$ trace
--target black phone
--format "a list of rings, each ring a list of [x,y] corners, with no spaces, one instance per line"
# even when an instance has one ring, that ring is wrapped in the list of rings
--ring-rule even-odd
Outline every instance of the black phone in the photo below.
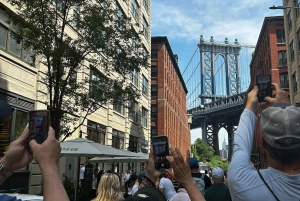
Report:
[[[169,150],[168,137],[166,136],[156,136],[152,138],[153,151],[155,164],[155,169],[159,170],[164,169],[168,169],[170,168],[170,164],[166,157],[167,156],[169,156]]]
[[[262,75],[257,75],[256,78],[256,83],[258,87],[259,90],[257,95],[258,99],[258,102],[265,102],[265,97],[270,96],[268,97],[272,97],[271,79],[271,76],[268,74],[264,74]]]
[[[47,110],[31,110],[29,114],[29,141],[32,141],[30,140],[35,139],[37,143],[41,144],[46,140],[48,136],[49,124],[49,111]]]

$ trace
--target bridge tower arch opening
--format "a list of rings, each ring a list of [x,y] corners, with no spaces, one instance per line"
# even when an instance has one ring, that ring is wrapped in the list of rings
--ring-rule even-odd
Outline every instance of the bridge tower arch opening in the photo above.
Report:
[[[228,159],[228,133],[226,129],[227,128],[222,127],[219,129],[218,136],[218,140],[220,153],[220,157],[223,159]]]

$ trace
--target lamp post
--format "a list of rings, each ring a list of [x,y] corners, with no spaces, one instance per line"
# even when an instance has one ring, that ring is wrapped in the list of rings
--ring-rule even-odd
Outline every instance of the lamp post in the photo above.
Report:
[[[272,5],[274,6],[269,7],[269,9],[275,9],[273,10],[280,9],[284,9],[291,8],[296,9],[300,9],[299,7],[285,6],[278,6]]]

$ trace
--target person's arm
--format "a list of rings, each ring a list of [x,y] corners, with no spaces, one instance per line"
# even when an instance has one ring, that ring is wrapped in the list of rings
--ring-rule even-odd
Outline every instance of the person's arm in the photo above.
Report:
[[[169,171],[171,170],[166,170],[166,172],[170,175],[184,188],[185,188],[189,196],[191,201],[203,201],[205,200],[196,183],[192,178],[189,164],[190,158],[190,152],[191,151],[187,150],[186,155],[186,160],[184,161],[183,157],[179,149],[177,147],[174,151],[174,149],[170,149],[171,153],[171,156],[168,156],[167,159],[169,161],[174,172]]]
[[[0,159],[0,163],[11,173],[17,170],[26,166],[32,161],[33,157],[28,151],[28,144],[29,130],[30,129],[26,128],[25,129],[20,137],[16,140],[11,143],[10,144],[4,157]],[[0,174],[0,186],[6,179],[7,178],[3,176],[5,175]]]
[[[32,150],[34,158],[39,165],[42,173],[44,190],[44,201],[69,201],[69,199],[62,183],[61,179],[59,175],[58,166],[58,161],[60,157],[61,148],[60,143],[55,137],[55,132],[53,128],[49,127],[48,138],[42,144],[38,144],[35,140],[30,140],[30,146]]]

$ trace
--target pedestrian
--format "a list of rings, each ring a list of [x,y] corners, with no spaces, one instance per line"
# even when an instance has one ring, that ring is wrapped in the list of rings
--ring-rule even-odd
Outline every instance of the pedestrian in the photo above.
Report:
[[[224,183],[224,172],[222,168],[218,167],[212,170],[212,174],[213,182],[212,186],[206,190],[204,197],[206,200],[207,201],[228,201],[227,188],[228,188]]]
[[[204,173],[200,173],[199,170],[199,163],[197,159],[195,158],[191,158],[190,161],[190,166],[191,174],[193,178],[197,184],[199,189],[202,193],[202,195],[204,195],[206,190],[212,185],[210,178]]]
[[[235,134],[233,152],[231,163],[228,172],[228,183],[232,199],[236,201],[281,200],[281,201],[294,200],[299,200],[300,196],[300,108],[290,105],[288,94],[280,88],[277,84],[273,83],[276,91],[274,98],[268,97],[265,98],[266,104],[272,105],[260,113],[260,131],[262,138],[262,146],[266,151],[268,158],[268,168],[258,170],[249,164],[252,148],[255,126],[257,119],[256,115],[259,106],[257,97],[258,91],[256,85],[253,90],[248,94],[246,106],[240,118],[240,121]]]
[[[176,193],[175,189],[173,185],[173,184],[170,179],[165,178],[165,173],[162,173],[160,177],[159,190],[164,193],[165,196],[167,200],[170,200]]]
[[[80,170],[80,180],[82,186],[84,183],[84,176],[85,170],[85,166],[83,165]]]

